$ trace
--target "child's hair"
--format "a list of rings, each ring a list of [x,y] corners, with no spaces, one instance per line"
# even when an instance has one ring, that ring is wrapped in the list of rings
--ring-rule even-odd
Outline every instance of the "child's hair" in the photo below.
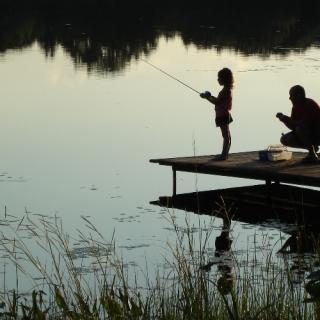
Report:
[[[218,73],[218,77],[219,75],[222,81],[222,84],[225,86],[230,86],[228,87],[233,88],[234,82],[234,80],[232,72],[229,68],[222,68]]]

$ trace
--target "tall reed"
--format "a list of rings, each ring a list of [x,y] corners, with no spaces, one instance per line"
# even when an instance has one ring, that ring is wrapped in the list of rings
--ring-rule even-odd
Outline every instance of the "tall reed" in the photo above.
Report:
[[[212,247],[213,239],[214,221],[204,224],[200,222],[197,226],[191,225],[187,219],[182,227],[174,218],[170,218],[170,224],[175,233],[175,242],[168,243],[168,255],[164,262],[167,266],[164,270],[158,269],[155,277],[151,278],[145,273],[145,284],[140,284],[131,271],[117,255],[114,233],[108,242],[90,220],[83,218],[87,232],[79,232],[76,240],[64,231],[61,219],[27,215],[22,219],[13,221],[8,218],[2,220],[11,228],[11,236],[2,232],[0,243],[16,270],[17,277],[29,277],[34,282],[31,296],[27,298],[21,293],[18,281],[14,289],[5,288],[0,300],[0,319],[98,319],[247,319],[316,319],[319,314],[318,302],[305,303],[307,296],[303,287],[295,284],[292,272],[286,263],[275,263],[272,250],[262,257],[263,261],[256,263],[250,253],[240,259],[230,250],[226,253],[217,253],[215,259],[208,254],[208,247]],[[37,255],[29,247],[37,244]],[[227,214],[226,210],[222,207],[222,214]],[[221,227],[230,228],[230,223]],[[75,243],[82,244],[76,248]]]

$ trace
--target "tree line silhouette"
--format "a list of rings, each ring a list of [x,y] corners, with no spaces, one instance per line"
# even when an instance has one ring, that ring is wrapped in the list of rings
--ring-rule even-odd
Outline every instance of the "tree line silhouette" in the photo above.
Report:
[[[162,36],[169,38],[179,34],[186,46],[193,44],[200,48],[214,48],[218,50],[228,48],[249,55],[255,54],[263,57],[272,54],[285,55],[294,50],[304,50],[320,39],[319,4],[314,0],[271,0],[267,2],[260,2],[228,0],[221,2],[202,0],[196,2],[184,2],[180,0],[149,1],[143,0],[136,2],[116,0],[66,0],[62,1],[44,0],[34,0],[28,3],[23,0],[3,0],[0,16],[0,54],[10,49],[21,49],[37,42],[47,57],[54,56],[58,46],[62,47],[72,59],[75,65],[86,65],[89,72],[113,73],[123,70],[130,61],[148,54],[157,47],[158,40]]]

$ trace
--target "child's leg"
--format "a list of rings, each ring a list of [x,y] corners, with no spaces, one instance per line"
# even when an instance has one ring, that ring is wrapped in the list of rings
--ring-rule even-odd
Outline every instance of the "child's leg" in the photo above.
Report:
[[[220,126],[221,131],[223,139],[223,146],[221,156],[222,158],[227,159],[228,157],[229,152],[231,145],[231,136],[228,123],[224,125]]]

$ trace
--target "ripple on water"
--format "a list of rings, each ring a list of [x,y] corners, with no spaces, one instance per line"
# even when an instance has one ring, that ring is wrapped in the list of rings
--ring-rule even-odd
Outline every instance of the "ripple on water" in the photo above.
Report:
[[[79,274],[89,274],[95,271],[99,271],[100,269],[96,266],[78,266],[80,267],[76,267],[72,268],[73,271]]]
[[[7,172],[3,172],[1,173],[0,174],[0,182],[25,182],[25,180],[23,176],[21,176],[15,177],[15,176],[10,174]]]
[[[118,246],[119,248],[124,249],[131,250],[143,248],[147,248],[150,247],[150,244],[139,244],[135,245],[122,245]]]
[[[84,190],[85,189],[89,190],[90,191],[95,191],[99,189],[93,184],[92,184],[88,186],[82,185],[84,186],[80,186],[80,189]]]
[[[138,267],[139,265],[134,261],[130,261],[128,262],[127,262],[124,264],[123,265],[124,268],[134,267]]]
[[[254,229],[255,227],[256,226],[244,224],[241,224],[241,228],[247,230]]]
[[[134,215],[136,216],[130,215],[126,216],[128,215],[125,213],[119,213],[120,217],[113,217],[112,219],[120,223],[127,222],[125,223],[130,223],[135,222],[139,223],[142,221],[135,219],[140,217],[140,215]]]
[[[87,246],[75,248],[73,248],[70,252],[71,257],[73,260],[86,258],[93,257],[105,257],[109,256],[112,252],[113,248],[111,244],[110,243],[107,247],[93,246]]]

